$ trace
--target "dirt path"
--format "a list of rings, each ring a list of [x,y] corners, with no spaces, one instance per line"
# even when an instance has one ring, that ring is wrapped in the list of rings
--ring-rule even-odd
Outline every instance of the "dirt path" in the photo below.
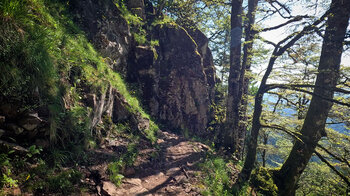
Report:
[[[91,171],[97,171],[90,174],[90,182],[94,177],[94,173],[98,176],[98,180],[95,179],[96,187],[98,195],[110,195],[114,196],[123,195],[139,195],[137,196],[148,195],[200,195],[197,185],[199,180],[196,174],[195,174],[198,170],[196,163],[200,162],[205,155],[205,151],[207,151],[208,147],[202,143],[190,141],[180,136],[167,132],[160,132],[158,138],[157,142],[159,146],[158,150],[147,148],[140,150],[139,155],[134,167],[129,169],[126,173],[127,177],[123,179],[121,186],[117,187],[108,180],[108,176],[104,176],[107,167],[107,163],[99,164],[93,166],[88,169]],[[113,156],[113,151],[109,154],[104,152],[105,156]]]

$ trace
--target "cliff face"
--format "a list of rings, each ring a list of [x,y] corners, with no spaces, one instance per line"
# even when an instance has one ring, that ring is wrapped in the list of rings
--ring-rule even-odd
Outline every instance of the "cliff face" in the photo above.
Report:
[[[126,73],[128,55],[132,46],[130,30],[127,21],[122,17],[122,13],[115,5],[112,0],[105,1],[85,0],[74,0],[70,2],[71,8],[75,21],[86,34],[88,38],[94,45],[97,50],[99,50],[100,54],[107,59],[110,66],[113,69],[124,74]]]
[[[211,93],[214,88],[215,82],[209,80],[215,77],[210,72],[211,67],[210,60],[205,59],[204,55],[211,53],[205,49],[200,50],[196,42],[206,42],[205,37],[191,37],[186,30],[176,25],[166,25],[162,27],[158,25],[155,30],[155,37],[159,39],[159,47],[157,48],[158,58],[154,62],[151,53],[147,48],[138,47],[135,51],[135,60],[134,67],[131,67],[131,74],[138,74],[137,78],[142,87],[145,103],[149,108],[151,115],[158,119],[170,129],[180,129],[187,130],[198,135],[204,135],[207,124],[210,117],[210,103]]]
[[[159,46],[156,47],[156,52],[151,47],[144,45],[137,45],[132,39],[130,35],[130,28],[118,9],[111,1],[96,1],[86,0],[84,1],[74,1],[72,7],[76,20],[103,56],[110,60],[109,64],[113,69],[126,74],[131,82],[137,82],[141,88],[143,104],[147,107],[151,115],[157,120],[170,129],[179,130],[187,130],[198,135],[205,135],[205,130],[208,122],[211,116],[210,111],[210,105],[214,95],[215,77],[215,71],[210,50],[208,47],[208,40],[203,33],[198,30],[192,31],[187,31],[183,28],[177,25],[173,24],[160,25],[153,27],[149,34],[152,34],[153,39],[159,40]],[[144,21],[153,17],[150,13],[146,14],[144,1],[140,0],[129,0],[127,4],[130,10],[140,16]]]

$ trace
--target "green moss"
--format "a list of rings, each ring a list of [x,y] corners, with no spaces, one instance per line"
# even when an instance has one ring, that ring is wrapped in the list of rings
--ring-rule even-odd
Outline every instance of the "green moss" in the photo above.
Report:
[[[269,170],[268,168],[260,167],[259,168],[253,171],[251,177],[251,181],[252,186],[256,188],[258,192],[259,192],[265,195],[272,196],[277,196],[278,190],[277,186],[276,185],[273,180],[272,175],[273,170]]]

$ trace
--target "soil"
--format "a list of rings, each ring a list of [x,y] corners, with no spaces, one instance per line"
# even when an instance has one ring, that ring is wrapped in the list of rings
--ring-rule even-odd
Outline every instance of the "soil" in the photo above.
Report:
[[[139,153],[137,159],[132,167],[128,167],[123,170],[123,174],[125,177],[122,181],[121,185],[117,187],[110,181],[107,170],[109,161],[125,152],[127,144],[121,139],[110,140],[98,150],[94,152],[95,156],[90,161],[91,165],[81,168],[82,172],[87,176],[82,182],[90,188],[90,195],[109,195],[113,196],[124,195],[136,195],[141,196],[145,195],[149,196],[154,195],[200,195],[199,185],[200,181],[198,163],[202,161],[209,147],[199,142],[194,142],[172,133],[159,131],[156,148],[143,139],[138,143]]]

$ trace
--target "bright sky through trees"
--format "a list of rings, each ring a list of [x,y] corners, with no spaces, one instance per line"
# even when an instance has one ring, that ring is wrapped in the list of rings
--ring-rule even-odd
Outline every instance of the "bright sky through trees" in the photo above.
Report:
[[[290,6],[291,15],[295,16],[300,15],[307,15],[311,17],[315,17],[316,18],[321,16],[326,10],[330,3],[330,0],[313,0],[309,1],[301,0],[299,1],[300,3],[291,2],[291,0],[281,0],[280,3],[286,3]],[[293,25],[296,23],[292,23],[284,27],[273,30],[260,33],[260,36],[267,40],[272,42],[277,43],[296,30],[300,30],[303,26],[301,24],[298,29]],[[272,27],[284,23],[288,21],[288,19],[282,18],[279,14],[275,14],[273,17],[269,17],[263,20],[260,19],[264,17],[262,15],[258,15],[257,21],[259,26],[266,27]],[[348,50],[343,52],[341,64],[345,67],[350,67],[350,51]],[[262,74],[267,65],[265,63],[263,66],[257,67],[253,67],[252,71],[258,74]],[[271,49],[273,47],[269,45],[264,45]],[[314,4],[317,6],[305,6]],[[260,7],[264,9],[264,4]],[[306,4],[305,2],[312,2]],[[301,21],[304,22],[305,20]]]

